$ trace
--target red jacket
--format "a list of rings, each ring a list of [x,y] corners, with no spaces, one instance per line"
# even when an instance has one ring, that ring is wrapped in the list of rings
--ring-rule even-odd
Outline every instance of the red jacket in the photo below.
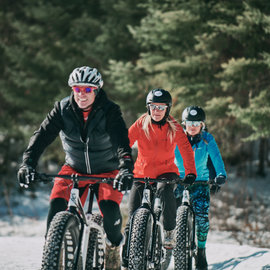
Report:
[[[137,141],[138,145],[138,155],[135,163],[134,172],[134,177],[146,177],[155,178],[164,173],[173,172],[179,174],[179,170],[174,162],[175,156],[174,151],[177,144],[183,159],[186,175],[190,173],[196,174],[194,155],[192,148],[182,128],[179,123],[176,123],[177,130],[172,143],[167,135],[169,124],[167,123],[161,127],[155,124],[152,124],[153,129],[149,126],[150,141],[142,128],[142,122],[139,118],[129,129],[129,133],[130,147]]]

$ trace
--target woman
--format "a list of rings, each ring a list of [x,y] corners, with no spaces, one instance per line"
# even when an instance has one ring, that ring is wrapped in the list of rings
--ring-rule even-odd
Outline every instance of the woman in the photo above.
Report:
[[[197,106],[190,106],[185,109],[182,114],[182,122],[189,141],[194,152],[197,175],[194,185],[190,187],[190,196],[195,213],[196,221],[196,228],[198,243],[198,254],[196,262],[196,269],[201,270],[207,269],[207,262],[205,253],[205,249],[208,231],[209,231],[209,220],[208,215],[210,199],[209,186],[201,184],[196,184],[196,181],[208,181],[209,177],[209,156],[216,172],[215,184],[218,187],[226,182],[226,173],[223,161],[220,152],[213,136],[209,133],[205,131],[205,113],[203,109]],[[180,173],[180,177],[185,175],[185,170],[183,160],[178,149],[176,146],[175,155],[175,161]],[[183,192],[183,187],[179,184],[175,192],[177,197]]]
[[[141,178],[149,177],[150,178],[167,178],[171,180],[179,177],[179,172],[177,167],[174,162],[174,151],[177,144],[183,157],[186,177],[184,181],[192,183],[196,178],[196,171],[192,149],[182,128],[169,114],[172,104],[172,99],[170,93],[163,89],[155,89],[150,91],[146,98],[147,112],[140,117],[129,129],[129,138],[131,147],[137,140],[138,148],[138,154],[134,168],[134,177]],[[176,223],[176,203],[174,195],[175,184],[170,184],[158,183],[157,188],[163,203],[163,223],[165,231],[165,239],[163,244],[165,248],[173,248],[175,244],[174,235],[174,230]],[[141,204],[141,200],[144,187],[144,183],[134,182],[129,197],[129,218],[133,213]],[[125,246],[123,249],[123,259],[122,266],[127,268],[127,263],[125,259]],[[126,236],[128,235],[129,221],[125,229]]]

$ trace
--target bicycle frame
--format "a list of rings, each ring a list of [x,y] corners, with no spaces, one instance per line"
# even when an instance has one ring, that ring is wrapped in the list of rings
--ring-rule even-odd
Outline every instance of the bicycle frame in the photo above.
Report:
[[[94,197],[94,185],[100,183],[107,183],[111,181],[111,178],[105,178],[91,177],[72,175],[41,175],[41,181],[52,181],[51,177],[57,177],[72,180],[73,183],[68,204],[67,211],[78,217],[80,225],[78,244],[78,248],[74,262],[74,269],[77,269],[80,257],[82,257],[82,269],[85,270],[86,264],[88,245],[90,233],[91,228],[97,229],[103,236],[105,235],[103,227],[92,220],[91,222]],[[95,183],[89,183],[88,194],[88,206],[87,204],[83,207],[79,194],[79,181],[83,180],[95,180]],[[103,237],[102,244],[105,250],[105,237]],[[47,176],[48,180],[45,180]]]
[[[157,186],[150,184],[153,182],[158,183],[156,182],[161,182],[171,184],[175,184],[180,180],[174,180],[174,181],[166,179],[151,179],[145,178],[147,179],[140,180],[144,182],[144,187],[141,205],[133,214],[130,219],[129,230],[129,237],[127,245],[126,255],[128,259],[130,256],[130,248],[131,234],[134,218],[136,215],[137,211],[140,211],[140,209],[148,209],[151,216],[152,223],[149,227],[151,228],[151,236],[149,244],[149,252],[147,258],[148,266],[153,269],[155,264],[162,263],[166,258],[156,258],[155,253],[156,250],[158,231],[160,227],[161,242],[163,242],[164,237],[163,230],[163,225],[160,221],[160,217],[162,212],[161,198],[156,194]]]
[[[188,186],[184,186],[182,201],[182,205],[188,206],[191,211],[193,214],[193,219],[192,223],[193,235],[192,233],[193,237],[192,239],[191,248],[192,256],[194,256],[196,251],[196,244],[195,240],[196,236],[195,229],[196,224],[195,223],[195,213],[191,204],[190,200],[190,196],[188,188]]]
[[[145,187],[143,191],[143,194],[141,206],[134,212],[141,208],[145,208],[149,209],[152,217],[153,222],[152,225],[152,235],[150,249],[150,257],[147,259],[151,262],[149,263],[155,263],[153,262],[154,256],[154,250],[156,243],[156,239],[157,229],[158,225],[161,229],[162,235],[162,241],[163,239],[163,225],[159,221],[162,209],[161,206],[161,202],[159,196],[155,196],[157,188],[156,187],[151,185],[147,180],[145,183]],[[151,199],[152,195],[154,197]],[[131,221],[130,225],[131,223],[132,225],[132,219]],[[132,218],[134,215],[133,213]]]
[[[177,213],[177,225],[178,223],[177,232],[177,245],[174,250],[175,264],[175,269],[192,269],[192,259],[197,257],[196,244],[196,233],[195,214],[190,197],[189,189],[190,185],[186,184],[180,183],[183,187],[182,197],[181,204],[178,208]],[[202,185],[209,185],[209,181],[196,181],[193,185],[201,184]]]

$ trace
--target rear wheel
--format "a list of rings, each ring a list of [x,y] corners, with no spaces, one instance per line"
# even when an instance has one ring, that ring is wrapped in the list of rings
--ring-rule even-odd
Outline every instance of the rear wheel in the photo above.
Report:
[[[77,217],[70,213],[71,212],[63,211],[56,214],[51,222],[44,248],[42,262],[42,270],[56,270],[73,269],[75,260],[79,249],[78,248],[80,228],[80,223]],[[81,265],[76,268],[80,269]]]
[[[103,242],[103,237],[102,233],[99,229],[95,228],[91,228],[90,231],[88,246],[86,264],[86,270],[98,269],[99,270],[104,269],[105,246]],[[94,214],[91,219],[91,223],[96,224],[99,226],[102,226],[103,220],[102,221],[102,216],[99,214]]]
[[[177,270],[191,270],[192,268],[192,258],[194,233],[193,228],[193,215],[194,215],[190,208],[184,205],[179,207],[177,211],[176,230],[176,242],[177,244],[174,250],[174,254],[175,268]]]
[[[152,225],[152,216],[149,209],[144,208],[139,208],[134,214],[132,221],[131,229],[130,234],[129,255],[128,262],[128,270],[144,270],[148,269],[147,264],[147,260],[149,249],[150,238]]]

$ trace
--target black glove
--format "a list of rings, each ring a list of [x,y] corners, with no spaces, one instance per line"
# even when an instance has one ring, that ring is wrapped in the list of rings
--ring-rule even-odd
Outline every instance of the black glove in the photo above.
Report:
[[[119,172],[115,178],[113,182],[113,187],[114,189],[118,189],[118,191],[121,191],[130,190],[133,183],[133,178],[134,180],[133,174],[134,164],[132,159],[131,156],[127,155],[120,160],[119,170],[120,168]]]
[[[221,185],[225,184],[226,180],[226,177],[222,175],[217,176],[214,180],[214,182],[215,184],[220,186]]]
[[[183,180],[183,182],[181,183],[191,185],[195,182],[196,178],[196,175],[194,174],[187,174]]]
[[[24,164],[22,164],[19,169],[17,173],[17,178],[19,183],[21,187],[28,188],[29,184],[34,181],[36,177],[36,173],[34,167],[33,169],[30,165]]]

